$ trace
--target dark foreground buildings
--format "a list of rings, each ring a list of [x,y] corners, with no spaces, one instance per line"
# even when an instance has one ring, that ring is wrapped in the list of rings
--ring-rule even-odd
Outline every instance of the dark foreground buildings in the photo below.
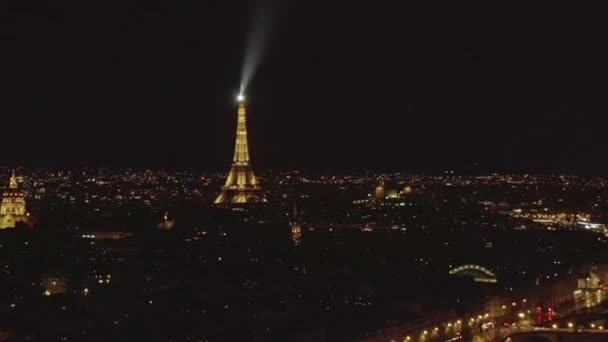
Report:
[[[450,324],[471,319],[471,312],[479,313],[479,306],[486,298],[500,298],[575,277],[581,266],[605,261],[605,237],[603,231],[583,228],[570,221],[536,222],[526,217],[526,212],[575,212],[595,223],[603,222],[605,186],[598,180],[570,180],[567,189],[559,178],[443,178],[404,175],[387,177],[385,196],[373,195],[378,175],[340,176],[305,175],[295,172],[264,174],[270,203],[250,206],[216,206],[212,203],[223,176],[191,173],[168,174],[162,171],[110,170],[85,170],[69,171],[23,170],[30,180],[23,188],[41,220],[32,228],[21,226],[0,233],[0,336],[11,336],[12,340],[165,341],[349,341],[386,336],[393,330],[436,317],[450,319]],[[549,319],[548,308],[555,304],[551,296],[520,298],[543,306],[541,323]],[[479,282],[480,274],[474,270],[489,270],[497,282]],[[424,326],[418,333],[433,341],[434,326]],[[158,228],[168,211],[173,221],[172,229]],[[461,332],[473,336],[476,325]],[[518,315],[522,301],[512,312]],[[577,289],[574,281],[569,295]]]

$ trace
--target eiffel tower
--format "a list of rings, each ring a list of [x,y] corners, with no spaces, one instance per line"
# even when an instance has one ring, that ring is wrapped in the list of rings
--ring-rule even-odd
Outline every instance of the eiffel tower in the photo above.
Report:
[[[225,184],[222,188],[221,192],[215,201],[215,204],[229,204],[234,203],[238,204],[267,202],[263,195],[261,187],[258,180],[254,174],[251,166],[248,145],[246,121],[245,96],[240,95],[238,98],[239,105],[238,110],[238,120],[235,149],[232,166]]]

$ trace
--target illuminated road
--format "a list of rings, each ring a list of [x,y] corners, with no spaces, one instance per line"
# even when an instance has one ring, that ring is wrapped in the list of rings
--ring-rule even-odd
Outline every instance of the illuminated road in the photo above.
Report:
[[[539,329],[515,334],[503,340],[506,342],[511,342],[528,341],[531,336],[541,336],[547,338],[551,341],[562,341],[564,336],[574,336],[578,341],[595,342],[605,341],[608,337],[608,332],[604,331],[590,330],[581,330],[575,331],[568,329],[549,329],[545,330]]]
[[[576,291],[576,279],[573,275],[545,285],[531,288],[520,292],[516,295],[489,298],[480,305],[479,309],[460,316],[446,314],[442,315],[437,314],[429,315],[432,319],[408,325],[386,329],[381,335],[361,340],[361,342],[409,342],[452,341],[500,341],[517,332],[539,331],[573,332],[583,328],[576,326],[577,322],[561,322],[560,319],[572,313],[593,308],[605,300],[606,295],[603,290],[591,291]],[[588,326],[586,332],[603,333],[604,325],[597,325],[593,327]],[[534,328],[540,324],[544,324],[548,328]]]

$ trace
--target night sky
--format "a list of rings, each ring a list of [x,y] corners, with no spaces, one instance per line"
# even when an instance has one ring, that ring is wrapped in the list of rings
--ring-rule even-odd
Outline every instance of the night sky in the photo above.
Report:
[[[255,169],[296,169],[326,171],[394,170],[439,172],[446,169],[482,171],[565,172],[608,175],[608,141],[606,134],[608,49],[605,10],[572,0],[568,6],[533,6],[532,2],[482,2],[473,7],[462,2],[348,1],[282,1],[281,16],[259,70],[248,90],[250,145]],[[232,155],[236,121],[235,96],[239,86],[247,35],[251,28],[252,3],[245,1],[64,1],[3,1],[1,5],[0,106],[3,143],[0,164],[46,166],[114,165],[121,166],[195,168],[203,170],[228,170]]]

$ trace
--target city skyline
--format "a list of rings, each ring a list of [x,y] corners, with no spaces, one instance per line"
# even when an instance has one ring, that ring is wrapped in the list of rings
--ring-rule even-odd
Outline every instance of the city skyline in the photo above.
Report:
[[[605,175],[608,165],[601,157],[608,144],[602,137],[605,106],[599,89],[606,69],[600,49],[602,38],[594,26],[592,9],[574,5],[569,8],[503,7],[488,4],[474,9],[397,4],[371,9],[363,4],[350,4],[346,17],[340,4],[300,3],[287,3],[260,66],[249,87],[250,136],[256,168],[351,171],[370,169],[434,172],[451,169],[464,170],[478,165],[479,172],[558,172]],[[59,6],[22,4],[7,7],[7,15],[19,17],[7,25],[6,53],[2,57],[5,72],[0,84],[0,111],[6,113],[5,126],[23,128],[7,130],[4,139],[21,142],[3,153],[3,163],[12,165],[53,166],[110,165],[142,167],[196,168],[221,171],[229,166],[233,128],[233,96],[238,91],[252,4],[229,0],[213,6],[195,3],[136,5],[128,1],[117,5],[66,4]]]
[[[586,4],[436,3],[390,3],[277,0],[169,1],[36,1],[1,4],[0,104],[2,139],[0,162],[0,341],[150,341],[427,342],[456,341],[519,342],[565,340],[592,342],[608,339],[608,170],[604,89],[607,74],[602,12]]]
[[[101,169],[57,170],[22,168],[17,172],[1,166],[0,183],[5,189],[2,200],[3,219],[14,219],[27,210],[40,221],[15,223],[0,229],[5,290],[0,302],[8,321],[1,333],[17,336],[73,336],[111,340],[146,338],[153,340],[162,334],[190,339],[276,341],[327,333],[327,341],[441,341],[447,339],[495,341],[512,334],[569,334],[585,341],[606,336],[606,281],[608,274],[604,253],[608,235],[608,179],[571,176],[497,175],[485,176],[378,174],[335,176],[311,175],[294,171],[267,174],[263,184],[269,202],[256,205],[212,205],[226,176],[220,173],[170,172],[165,170]],[[167,313],[178,318],[167,323]],[[383,330],[388,321],[394,328]],[[239,319],[247,323],[234,326]]]

